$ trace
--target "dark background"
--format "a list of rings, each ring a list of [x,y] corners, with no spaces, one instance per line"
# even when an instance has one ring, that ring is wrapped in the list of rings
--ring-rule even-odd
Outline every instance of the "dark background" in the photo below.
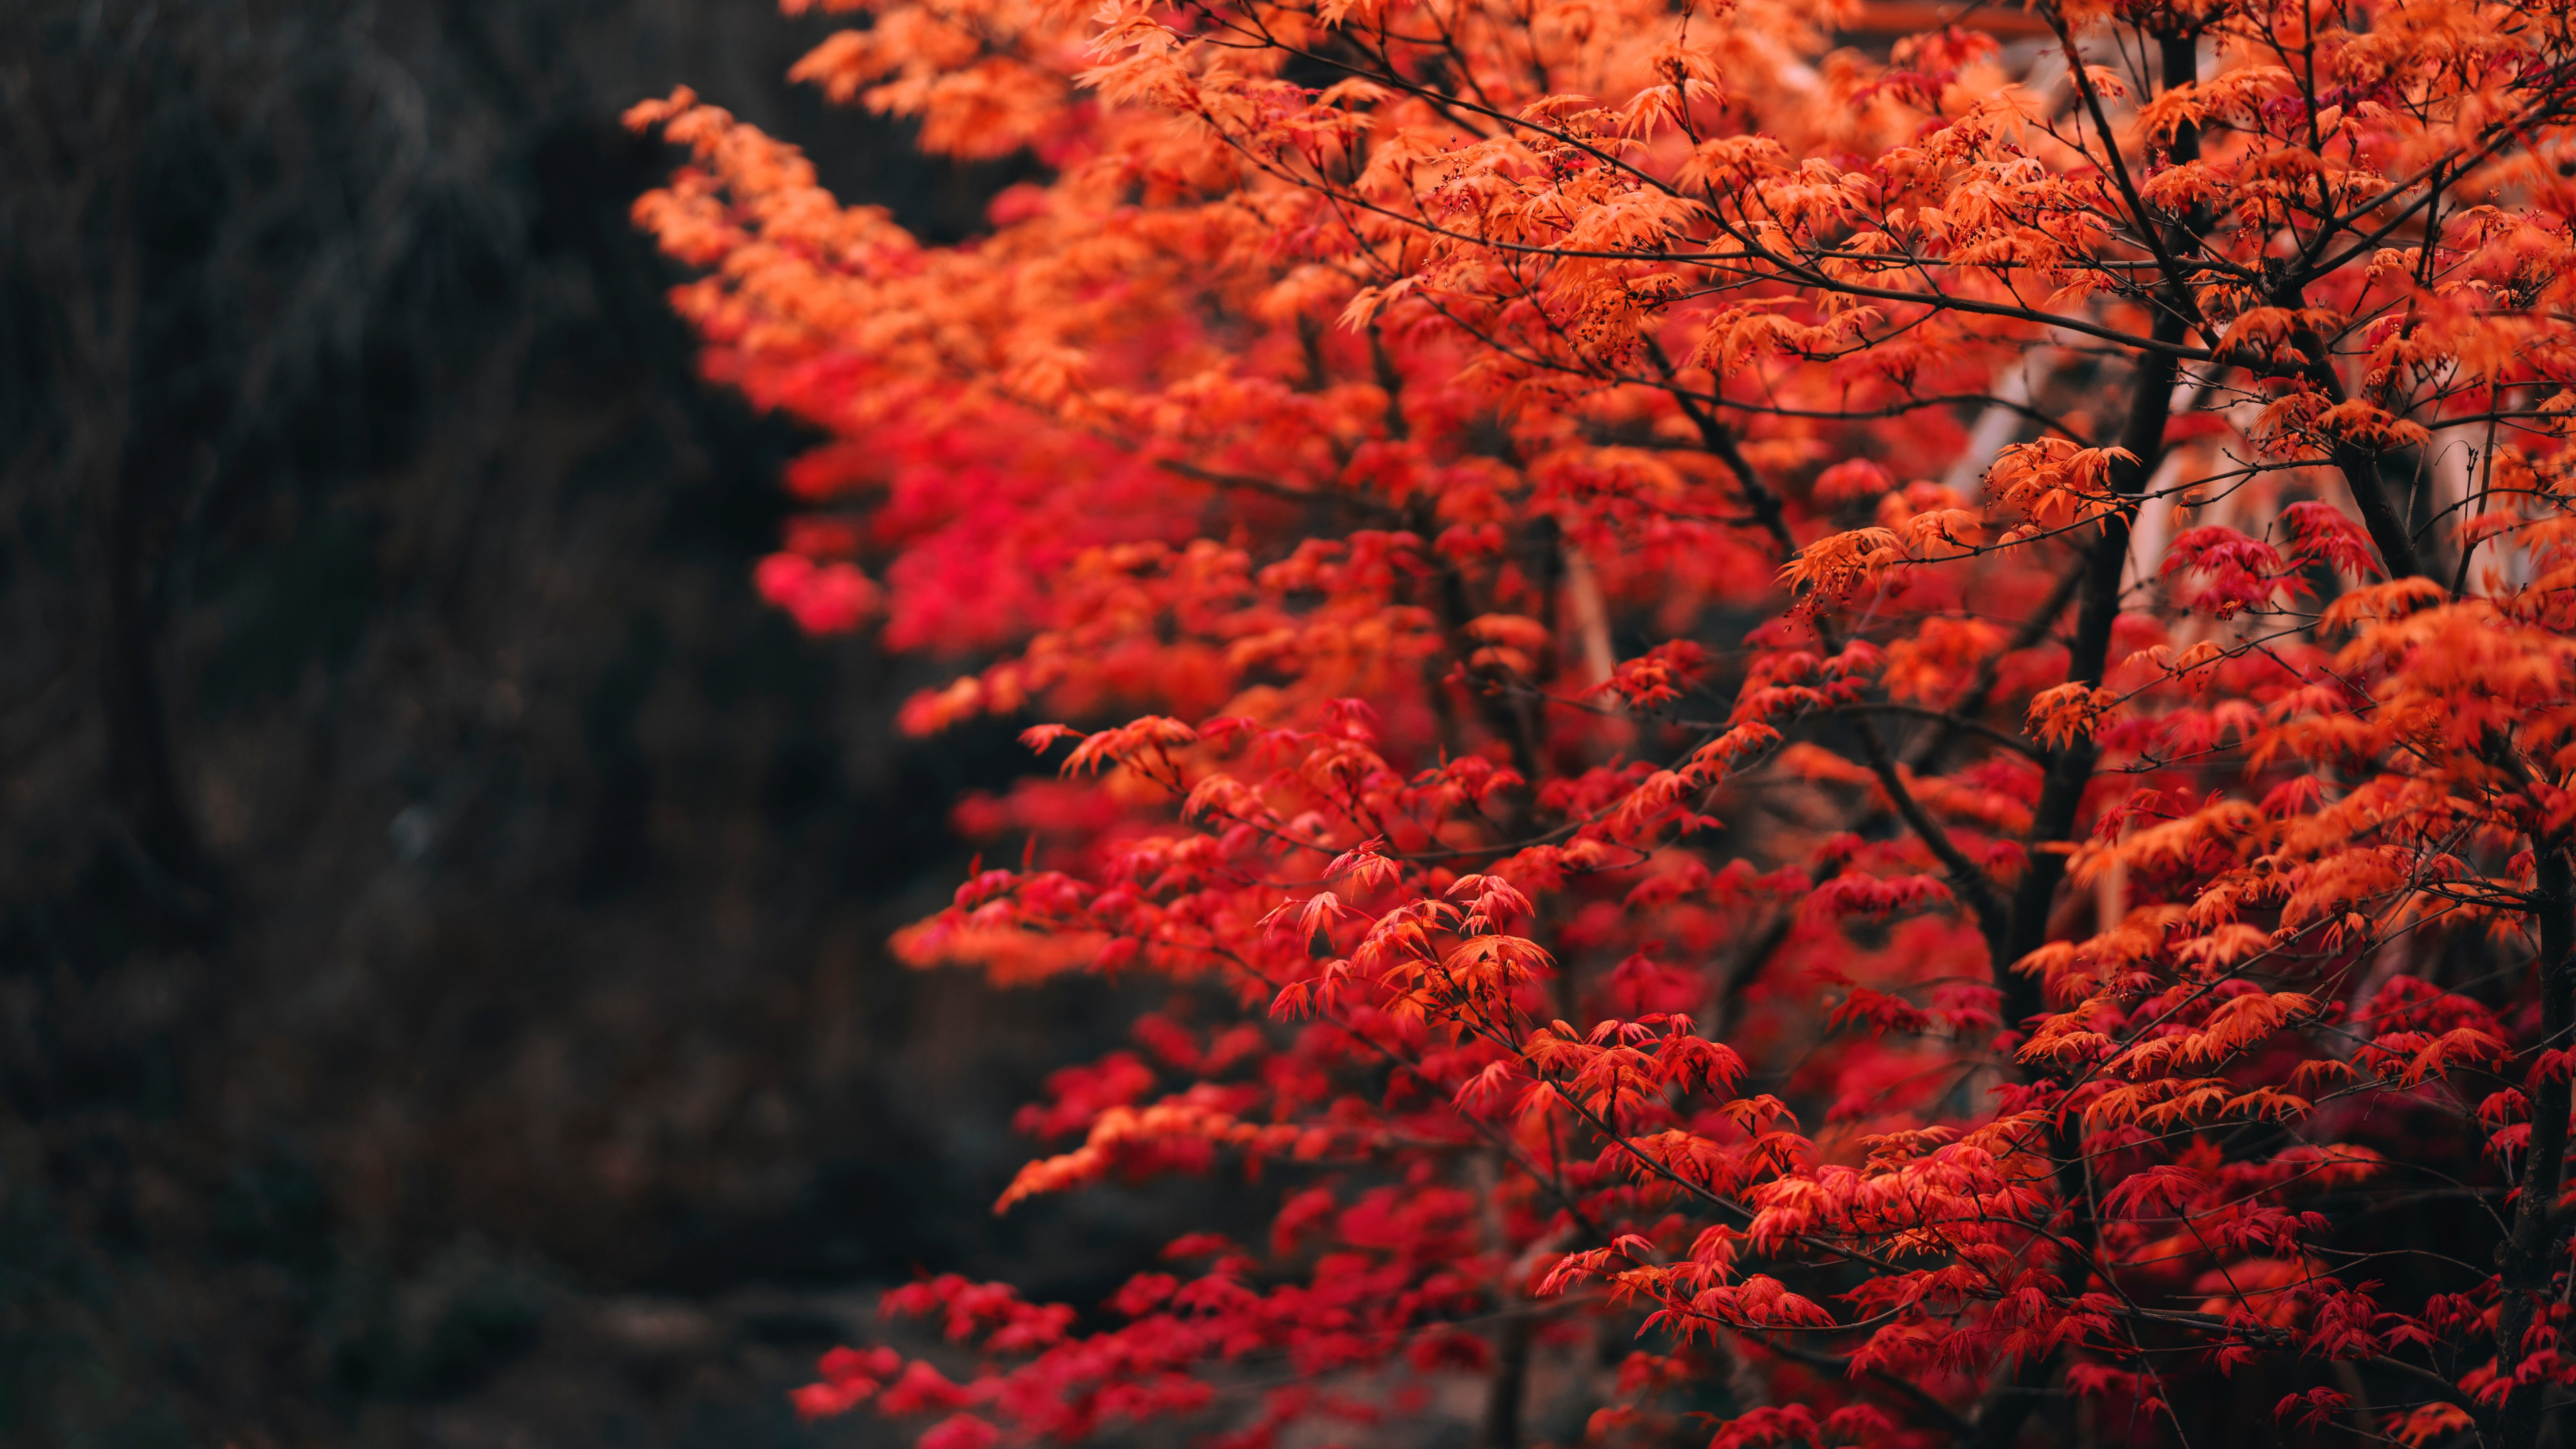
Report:
[[[904,742],[891,711],[944,666],[801,637],[749,589],[750,562],[775,545],[795,430],[702,383],[662,293],[677,278],[626,220],[673,157],[618,127],[617,112],[680,81],[807,147],[844,198],[884,202],[926,237],[964,236],[1012,165],[960,169],[911,154],[899,128],[788,87],[785,67],[826,31],[753,0],[15,0],[0,11],[0,1434],[6,1445],[748,1445],[889,1440],[862,1424],[799,1428],[779,1395],[832,1340],[870,1334],[871,1287],[927,1267],[1085,1291],[1131,1251],[1146,1216],[1112,1192],[992,1220],[985,1207],[1028,1148],[1005,1124],[1042,1072],[1115,1036],[1118,1003],[1079,985],[995,998],[968,978],[903,972],[881,949],[890,928],[939,905],[966,865],[943,825],[952,795],[1021,768],[1007,729]]]

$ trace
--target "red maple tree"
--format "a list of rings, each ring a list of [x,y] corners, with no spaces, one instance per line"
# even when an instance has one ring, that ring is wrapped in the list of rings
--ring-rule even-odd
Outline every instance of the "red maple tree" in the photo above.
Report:
[[[1004,1285],[931,1277],[885,1301],[943,1324],[965,1376],[884,1348],[835,1351],[800,1407],[929,1416],[924,1449],[1054,1440],[1179,1415],[1239,1449],[1387,1437],[1481,1385],[1481,1442],[1810,1446],[2384,1439],[2529,1447],[2576,1367],[2556,1346],[2571,1291],[2565,1158],[2576,1050],[2576,458],[2565,448],[2576,358],[2576,35],[2562,0],[2053,0],[1995,16],[1777,0],[828,0],[863,17],[799,66],[834,97],[914,119],[930,152],[1035,155],[1051,179],[1002,193],[983,236],[941,248],[825,193],[799,152],[682,93],[634,112],[693,157],[637,214],[700,277],[676,293],[717,378],[830,432],[786,480],[812,506],[757,583],[806,627],[982,663],[906,707],[911,728],[1014,715],[1057,769],[958,815],[1028,863],[978,873],[898,948],[1009,983],[1080,971],[1167,978],[1173,1004],[1136,1022],[1134,1048],[1059,1073],[1020,1124],[1043,1144],[999,1206],[1116,1177],[1227,1172],[1275,1207],[1266,1242],[1189,1235],[1102,1305],[1036,1305]]]

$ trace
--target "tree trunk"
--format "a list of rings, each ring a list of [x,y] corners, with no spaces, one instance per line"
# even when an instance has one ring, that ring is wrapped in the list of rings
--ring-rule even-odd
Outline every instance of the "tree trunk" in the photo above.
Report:
[[[2554,1210],[2561,1187],[2571,1105],[2571,1088],[2565,1074],[2554,1074],[2533,1091],[2531,1147],[2520,1178],[2510,1233],[2497,1252],[2502,1293],[2497,1330],[2498,1370],[2509,1376],[2523,1356],[2522,1344],[2553,1275]],[[2576,887],[2564,846],[2535,841],[2541,947],[2542,1042],[2564,1042],[2576,1022]],[[2495,1440],[2501,1449],[2534,1449],[2541,1429],[2544,1384],[2525,1384],[2510,1390],[2498,1418]]]

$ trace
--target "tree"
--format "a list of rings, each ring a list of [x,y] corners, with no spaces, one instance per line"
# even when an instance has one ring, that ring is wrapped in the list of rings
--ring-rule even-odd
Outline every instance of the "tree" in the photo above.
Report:
[[[1302,1419],[1368,1424],[1481,1375],[1483,1445],[1516,1449],[1542,1380],[1585,1442],[1837,1445],[2340,1437],[2531,1446],[2566,1364],[2576,825],[2576,533],[2567,438],[2575,36],[2560,4],[2070,3],[1894,37],[1927,17],[1841,6],[1219,0],[1081,8],[1005,0],[865,0],[798,73],[962,156],[1032,150],[1053,179],[1001,194],[984,237],[939,249],[821,191],[799,153],[683,92],[635,111],[693,157],[637,214],[700,277],[676,292],[718,378],[830,432],[787,480],[813,507],[757,581],[808,628],[991,661],[908,707],[913,728],[1020,713],[1059,775],[958,805],[959,825],[1018,854],[898,940],[910,961],[977,965],[1003,983],[1078,970],[1169,980],[1131,1050],[1059,1073],[1020,1125],[1048,1143],[999,1206],[1111,1178],[1225,1170],[1276,1198],[1266,1243],[1190,1235],[1101,1306],[1029,1304],[1007,1286],[931,1277],[888,1296],[975,1353],[964,1382],[886,1348],[836,1351],[801,1406],[935,1416],[925,1449],[974,1449],[1186,1414],[1260,1447]]]

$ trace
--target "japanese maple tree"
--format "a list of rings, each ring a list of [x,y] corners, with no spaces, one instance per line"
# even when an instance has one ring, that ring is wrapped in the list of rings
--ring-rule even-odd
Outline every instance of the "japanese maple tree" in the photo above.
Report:
[[[1002,1285],[930,1277],[887,1296],[960,1345],[938,1364],[884,1347],[836,1350],[799,1406],[924,1416],[924,1449],[1062,1440],[1170,1417],[1237,1449],[1405,1437],[1472,1398],[1485,1445],[2236,1443],[2315,1437],[2528,1447],[2568,1385],[2570,1076],[2576,1076],[2576,458],[2566,447],[2576,365],[2576,32],[2561,0],[2075,0],[1963,16],[1817,0],[826,0],[858,17],[798,68],[835,97],[914,119],[930,152],[1035,156],[1049,179],[1002,192],[983,236],[940,248],[823,191],[800,153],[684,93],[636,109],[692,159],[637,215],[699,278],[676,292],[715,377],[830,434],[786,479],[811,506],[756,583],[818,634],[864,627],[969,671],[906,706],[913,729],[1002,715],[1056,768],[956,813],[1002,859],[897,941],[909,961],[978,967],[999,984],[1088,971],[1169,982],[1129,1049],[1059,1072],[1020,1123],[1039,1143],[999,1207],[1113,1178],[1226,1173],[1271,1216],[1264,1241],[1188,1235],[1103,1304],[1038,1305]]]

